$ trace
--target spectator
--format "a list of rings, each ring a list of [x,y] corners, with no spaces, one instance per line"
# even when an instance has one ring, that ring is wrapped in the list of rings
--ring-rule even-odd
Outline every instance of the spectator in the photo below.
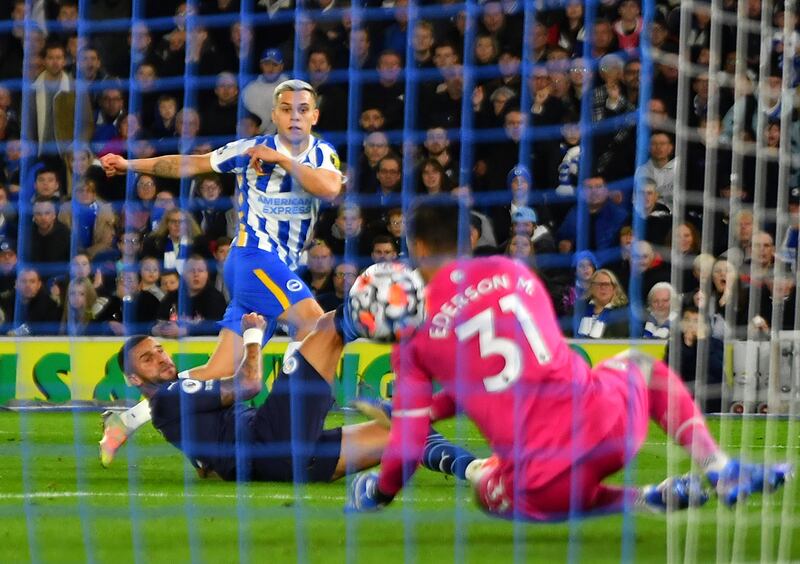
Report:
[[[407,29],[408,23],[408,0],[395,0],[392,10],[394,17],[394,22],[388,25],[384,32],[384,37],[383,46],[384,50],[391,50],[400,53],[406,53],[407,37],[408,33]]]
[[[624,87],[624,93],[626,98],[634,107],[638,107],[639,103],[641,63],[638,59],[631,59],[626,62],[624,67],[622,80]]]
[[[178,110],[178,103],[176,98],[170,94],[162,94],[157,101],[157,117],[151,127],[151,133],[154,138],[159,139],[174,137],[177,132],[177,125],[176,121]]]
[[[590,282],[589,299],[576,304],[576,318],[578,322],[574,330],[575,337],[595,339],[608,338],[625,338],[629,336],[629,321],[628,300],[623,289],[615,275],[610,270],[600,269],[593,274]]]
[[[12,239],[5,237],[0,239],[0,307],[9,300],[9,296],[13,293],[17,275],[17,263],[18,259],[16,249],[16,242]]]
[[[64,46],[58,43],[50,43],[45,46],[43,54],[44,60],[44,69],[33,82],[30,95],[27,130],[29,139],[38,143],[38,155],[56,153],[56,116],[54,108],[57,103],[56,98],[75,91],[73,78],[65,71],[66,63],[66,50]]]
[[[333,66],[332,56],[325,48],[315,47],[309,51],[308,65],[307,69],[311,85],[315,88],[318,98],[319,119],[315,128],[322,133],[344,131],[347,127],[347,93],[341,85],[331,80],[331,73]]]
[[[430,194],[449,193],[454,186],[451,183],[444,168],[439,161],[433,158],[428,158],[423,161],[419,168],[419,185],[418,192],[425,194]]]
[[[143,254],[155,257],[160,261],[164,270],[176,270],[181,271],[188,257],[192,254],[199,254],[204,257],[211,255],[205,238],[195,220],[181,209],[175,208],[166,212],[157,229],[144,240]]]
[[[649,290],[658,282],[668,282],[670,278],[670,269],[661,256],[655,251],[650,243],[641,240],[632,242],[629,261],[622,261],[622,267],[617,273],[624,289],[631,298],[638,297],[631,305],[637,309],[636,313],[640,313],[639,308],[646,307]],[[637,286],[639,291],[635,293]]]
[[[566,50],[571,57],[578,56],[583,54],[583,46],[585,39],[584,18],[584,9],[583,2],[579,0],[569,0],[566,4],[562,19],[555,25],[553,30],[557,35],[557,45]]]
[[[671,231],[666,241],[677,248],[678,269],[682,274],[682,280],[683,284],[681,288],[683,292],[694,288],[694,262],[700,251],[700,235],[696,227],[691,222],[681,222],[677,228],[675,237],[673,237]]]
[[[655,181],[660,203],[664,204],[671,210],[673,206],[675,175],[677,164],[674,154],[674,146],[671,136],[665,132],[657,131],[650,135],[650,159],[636,171],[637,176],[650,178]]]
[[[749,264],[751,260],[754,217],[752,211],[747,209],[740,209],[733,217],[731,223],[731,229],[733,232],[733,243],[735,244],[720,255],[725,258],[737,269],[742,267],[749,268]]]
[[[713,337],[720,339],[731,337],[747,328],[747,307],[745,303],[746,296],[742,293],[735,267],[728,261],[724,259],[718,259],[714,264],[711,274],[711,284],[710,295],[707,300],[700,289],[695,296],[695,303],[701,310],[706,312],[706,318],[710,320],[710,330]]]
[[[473,211],[470,214],[470,247],[474,256],[487,256],[497,254],[497,249],[495,245],[489,244],[486,240],[487,233],[484,232],[485,225],[484,220],[485,218],[488,225],[488,219],[477,212]]]
[[[254,114],[246,113],[239,118],[236,130],[236,137],[242,139],[255,137],[260,134],[263,120]]]
[[[365,194],[374,194],[378,188],[377,170],[379,162],[390,153],[390,149],[387,135],[379,131],[375,131],[367,135],[363,143],[363,151],[359,158],[359,168],[358,175],[356,180],[355,189],[358,193]]]
[[[391,153],[379,161],[376,174],[378,185],[376,194],[362,198],[364,204],[363,211],[364,220],[366,221],[368,230],[380,229],[385,221],[385,213],[389,208],[400,205],[402,174],[402,160],[396,155]]]
[[[113,210],[110,204],[100,202],[97,198],[96,187],[93,180],[87,179],[77,183],[73,192],[74,197],[71,205],[66,204],[62,206],[58,216],[59,221],[69,229],[77,232],[77,248],[82,249],[88,249],[93,245],[95,232],[99,224],[106,222],[114,223],[115,219]],[[73,222],[73,213],[77,214]]]
[[[136,180],[136,197],[141,204],[143,204],[144,208],[149,209],[154,207],[156,195],[158,191],[158,178],[156,177],[144,174],[139,174]]]
[[[180,286],[180,274],[175,270],[165,270],[167,271],[162,271],[159,282],[159,286],[162,292],[165,294],[178,290]]]
[[[13,328],[8,334],[22,336],[56,334],[61,316],[57,305],[48,295],[38,272],[31,268],[24,268],[19,271],[16,284],[16,291],[10,294],[4,306],[6,320]],[[19,310],[20,316],[16,317],[17,310]]]
[[[216,173],[197,177],[195,181],[196,191],[194,201],[192,202],[193,216],[207,240],[215,240],[225,235],[228,231],[227,212],[231,207],[230,198],[222,197],[222,187],[220,178]]]
[[[641,9],[637,0],[622,0],[618,6],[618,11],[620,18],[614,23],[613,28],[615,34],[620,48],[627,51],[633,52],[639,45],[640,38],[643,28],[643,20],[641,16]]]
[[[591,279],[597,268],[597,260],[593,254],[589,251],[582,251],[575,254],[572,261],[572,265],[574,270],[574,277],[572,282],[565,287],[561,294],[561,299],[556,301],[555,305],[558,313],[563,316],[567,315],[571,316],[574,312],[575,304],[588,299],[591,286]]]
[[[324,238],[337,258],[352,261],[364,261],[371,251],[369,247],[371,241],[363,232],[363,220],[361,210],[356,204],[343,204],[338,207],[336,218],[328,235],[320,238]]]
[[[404,83],[400,80],[402,69],[402,58],[397,52],[389,50],[380,54],[377,65],[378,82],[364,85],[362,96],[362,108],[376,107],[381,109],[385,117],[387,129],[392,130],[402,128],[404,108],[403,100],[404,93]]]
[[[380,234],[374,237],[372,243],[371,258],[373,263],[391,262],[396,260],[398,255],[398,251],[393,238],[389,235]]]
[[[216,264],[215,274],[213,284],[215,289],[221,292],[226,301],[229,302],[231,298],[230,293],[225,281],[224,266],[231,247],[232,239],[227,237],[221,237],[216,240],[216,245],[214,251],[214,257]]]
[[[672,286],[667,282],[658,282],[649,290],[647,298],[648,314],[644,325],[643,338],[648,339],[668,339],[670,335],[671,325],[677,317],[677,313],[673,309],[676,302],[676,295]]]
[[[481,154],[476,164],[475,170],[477,175],[484,178],[484,184],[487,191],[497,191],[503,189],[506,185],[508,174],[519,161],[520,157],[520,144],[526,121],[525,115],[517,109],[512,109],[505,114],[504,123],[504,131],[505,139],[488,145],[479,150]]]
[[[553,237],[548,228],[544,225],[539,223],[536,212],[532,208],[525,206],[519,206],[511,214],[512,227],[511,225],[511,236],[520,235],[527,237],[531,241],[536,255],[550,254],[555,252],[555,243]]]
[[[160,278],[161,272],[159,261],[155,257],[143,256],[139,262],[139,277],[140,281],[139,286],[140,291],[144,292],[148,292],[154,296],[160,302],[166,294],[158,284]]]
[[[741,280],[746,290],[752,287],[763,288],[772,286],[772,281],[773,271],[775,267],[775,246],[773,237],[769,233],[762,231],[758,231],[753,237],[753,256],[748,268],[741,271]]]
[[[797,330],[794,324],[797,296],[797,280],[792,274],[777,274],[773,282],[762,291],[760,297],[759,315],[754,320],[758,329],[769,335],[775,308],[779,308],[778,315],[779,324],[775,329],[780,330]]]
[[[97,84],[108,80],[109,76],[103,67],[100,52],[94,47],[90,45],[84,47],[79,51],[78,70],[77,77],[86,82],[85,88],[88,92],[92,105],[92,109],[97,109],[99,106],[99,93],[97,88]]]
[[[189,298],[185,308],[179,305],[180,290],[171,291],[160,303],[157,316],[158,321],[151,331],[153,335],[162,337],[175,338],[191,335],[215,335],[218,331],[216,323],[222,319],[227,305],[222,294],[209,283],[209,272],[205,257],[195,254],[187,259],[184,271],[185,281],[185,295]]]
[[[680,362],[679,373],[684,381],[694,392],[695,398],[704,412],[721,412],[721,405],[724,351],[723,341],[709,334],[709,330],[705,321],[701,316],[697,307],[690,306],[684,309],[680,327],[681,332],[679,356]],[[696,388],[699,344],[702,340],[706,342],[705,349],[708,355],[705,374],[703,379],[707,385],[702,389]],[[669,359],[669,347],[665,352],[665,362]]]
[[[238,84],[236,76],[228,72],[221,72],[217,76],[214,92],[215,99],[210,103],[203,106],[203,112],[200,118],[202,136],[210,137],[223,137],[222,141],[227,141],[235,135],[237,120],[239,95]]]
[[[463,69],[461,65],[454,65],[444,70],[445,82],[443,88],[438,89],[430,100],[430,106],[426,108],[425,114],[420,117],[419,123],[429,128],[433,127],[456,128],[461,127],[462,113],[462,98],[464,94]]]
[[[45,166],[37,170],[35,177],[34,188],[35,193],[32,200],[46,200],[51,201],[58,207],[64,199],[61,189],[59,178],[57,172],[53,169]]]
[[[433,58],[433,47],[435,42],[434,27],[430,21],[420,20],[415,25],[412,39],[413,49],[414,65],[419,69],[434,67]]]
[[[301,277],[315,296],[333,291],[333,284],[332,275],[334,263],[333,253],[331,249],[324,240],[318,239],[313,241],[307,252],[307,268]]]
[[[535,267],[535,251],[530,238],[522,234],[517,234],[510,237],[505,245],[504,254],[521,262],[527,266],[533,271]]]
[[[92,136],[92,140],[97,152],[109,141],[117,137],[119,133],[120,124],[126,114],[125,109],[125,101],[121,88],[113,85],[110,87],[106,87],[102,92],[99,99],[99,108],[95,115],[94,132]]]
[[[590,53],[593,58],[598,59],[604,56],[615,52],[619,50],[619,45],[611,23],[608,19],[599,17],[594,20],[594,26],[592,36],[592,43]]]
[[[671,240],[672,216],[668,206],[658,201],[659,195],[654,179],[642,176],[639,180],[640,189],[635,192],[634,199],[632,224],[635,231],[639,230],[640,238],[649,242],[654,245],[665,245]]]
[[[391,237],[393,238],[395,247],[398,251],[400,257],[406,257],[405,242],[405,224],[404,215],[402,209],[398,207],[390,209],[387,213],[386,230]]]
[[[448,178],[454,185],[459,181],[459,164],[457,158],[451,150],[451,143],[446,129],[439,127],[427,129],[424,144],[424,149],[427,157],[436,159],[444,168]]]
[[[96,321],[103,323],[104,333],[119,336],[140,333],[148,333],[152,330],[158,309],[159,303],[155,296],[150,292],[140,290],[138,274],[134,271],[124,269],[116,279],[115,291],[103,309],[97,314]]]
[[[585,201],[585,207],[576,204],[568,213],[557,234],[559,252],[568,253],[577,248],[595,251],[607,251],[615,247],[617,235],[627,219],[627,214],[624,209],[609,200],[609,193],[605,181],[602,177],[595,176],[586,179],[580,195]],[[582,245],[577,245],[578,229],[579,221],[585,225],[583,232],[586,238]]]
[[[366,107],[368,108],[363,108],[359,118],[359,124],[362,130],[368,134],[378,131],[383,131],[385,127],[385,117],[382,110],[377,107]]]
[[[101,335],[105,334],[104,327],[95,322],[95,318],[107,301],[105,297],[99,299],[91,281],[87,278],[73,278],[70,282],[67,289],[67,298],[61,322],[60,335],[78,336]]]
[[[35,227],[31,230],[28,253],[25,255],[28,261],[35,264],[46,263],[60,263],[65,266],[70,261],[70,248],[71,234],[69,229],[56,218],[56,208],[52,201],[44,199],[37,199],[33,207],[33,220]]]
[[[372,54],[370,34],[367,28],[363,27],[350,29],[350,44],[355,64],[355,68],[359,70],[371,69],[376,67],[376,61]]]
[[[9,201],[9,193],[8,188],[4,185],[0,183],[0,238],[5,237],[16,237],[18,232],[18,217],[16,205]]]
[[[356,265],[351,263],[343,262],[335,267],[333,273],[333,291],[318,295],[317,300],[319,304],[325,312],[332,311],[344,303],[344,300],[348,293],[358,274],[358,269]]]

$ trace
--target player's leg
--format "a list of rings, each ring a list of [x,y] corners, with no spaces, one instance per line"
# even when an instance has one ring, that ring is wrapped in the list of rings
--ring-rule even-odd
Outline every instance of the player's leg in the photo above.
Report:
[[[242,341],[239,332],[241,316],[252,311],[262,314],[268,321],[268,329],[263,336],[265,344],[274,333],[279,318],[295,328],[295,337],[302,339],[310,332],[323,312],[305,285],[287,266],[274,256],[259,250],[235,248],[229,257],[225,271],[226,281],[233,297],[226,310],[215,349],[206,364],[181,372],[177,377],[204,380],[216,379],[230,376],[241,361]],[[112,462],[116,452],[138,428],[150,421],[149,403],[145,399],[132,408],[121,413],[105,413],[103,421],[104,432],[100,444],[101,464],[107,467]],[[292,342],[287,346],[284,361],[298,348],[300,342]]]
[[[683,447],[704,472],[725,504],[730,505],[764,489],[771,491],[780,487],[793,470],[788,464],[776,464],[768,467],[731,460],[722,450],[712,436],[704,417],[680,377],[662,361],[655,361],[644,355],[634,353],[631,357],[639,365],[641,373],[646,383],[650,417],[678,444]]]

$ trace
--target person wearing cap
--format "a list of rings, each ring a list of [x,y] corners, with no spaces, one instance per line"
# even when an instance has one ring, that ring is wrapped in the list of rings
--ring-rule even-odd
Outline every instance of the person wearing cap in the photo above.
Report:
[[[247,110],[261,119],[261,133],[275,133],[275,126],[271,119],[271,115],[273,107],[273,93],[278,84],[288,79],[287,75],[283,73],[284,65],[284,59],[281,51],[276,48],[268,48],[261,53],[260,66],[261,74],[247,85],[242,92],[243,105]]]
[[[13,293],[16,276],[17,261],[16,242],[12,239],[4,237],[0,239],[0,302],[8,298],[9,294]]]
[[[232,298],[222,321],[218,344],[208,363],[191,370],[191,377],[204,380],[223,377],[232,374],[242,352],[241,319],[243,312],[255,311],[268,319],[263,342],[271,338],[279,322],[287,324],[295,340],[287,348],[287,356],[299,347],[299,341],[312,331],[323,312],[308,287],[296,273],[306,241],[311,237],[321,200],[332,201],[341,193],[345,179],[341,172],[341,163],[334,147],[311,132],[319,119],[317,92],[309,83],[299,80],[288,80],[279,84],[274,90],[272,117],[278,133],[233,141],[213,151],[198,155],[166,155],[153,158],[129,160],[114,154],[102,156],[101,163],[108,177],[132,172],[170,178],[185,178],[214,172],[236,174],[240,217],[237,234],[226,263],[225,276]],[[135,425],[128,425],[122,415],[106,419],[106,430],[101,446],[101,462],[109,464],[118,449],[132,432],[149,419],[149,408],[145,402],[131,409],[136,410]]]
[[[512,224],[511,228],[510,237],[517,235],[523,235],[529,238],[533,246],[536,255],[554,253],[556,249],[554,239],[548,228],[544,225],[540,225],[535,210],[527,206],[519,206],[511,213],[511,220]]]

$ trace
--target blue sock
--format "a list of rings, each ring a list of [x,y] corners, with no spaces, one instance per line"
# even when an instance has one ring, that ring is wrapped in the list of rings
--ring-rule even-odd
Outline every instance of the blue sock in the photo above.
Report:
[[[465,472],[467,467],[476,457],[466,450],[451,443],[440,434],[431,429],[431,431],[427,437],[422,459],[422,465],[430,470],[454,476],[462,480],[466,479]]]
[[[346,311],[347,303],[346,301],[345,304],[338,306],[335,311],[334,322],[336,331],[342,339],[344,344],[346,344],[355,340],[359,337]]]

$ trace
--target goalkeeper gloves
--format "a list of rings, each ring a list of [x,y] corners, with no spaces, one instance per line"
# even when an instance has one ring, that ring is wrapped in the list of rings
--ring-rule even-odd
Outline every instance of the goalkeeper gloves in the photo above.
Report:
[[[378,474],[373,472],[369,472],[359,474],[353,479],[347,491],[347,498],[345,506],[345,512],[374,512],[379,510],[392,501],[393,497],[382,494],[378,488]]]

